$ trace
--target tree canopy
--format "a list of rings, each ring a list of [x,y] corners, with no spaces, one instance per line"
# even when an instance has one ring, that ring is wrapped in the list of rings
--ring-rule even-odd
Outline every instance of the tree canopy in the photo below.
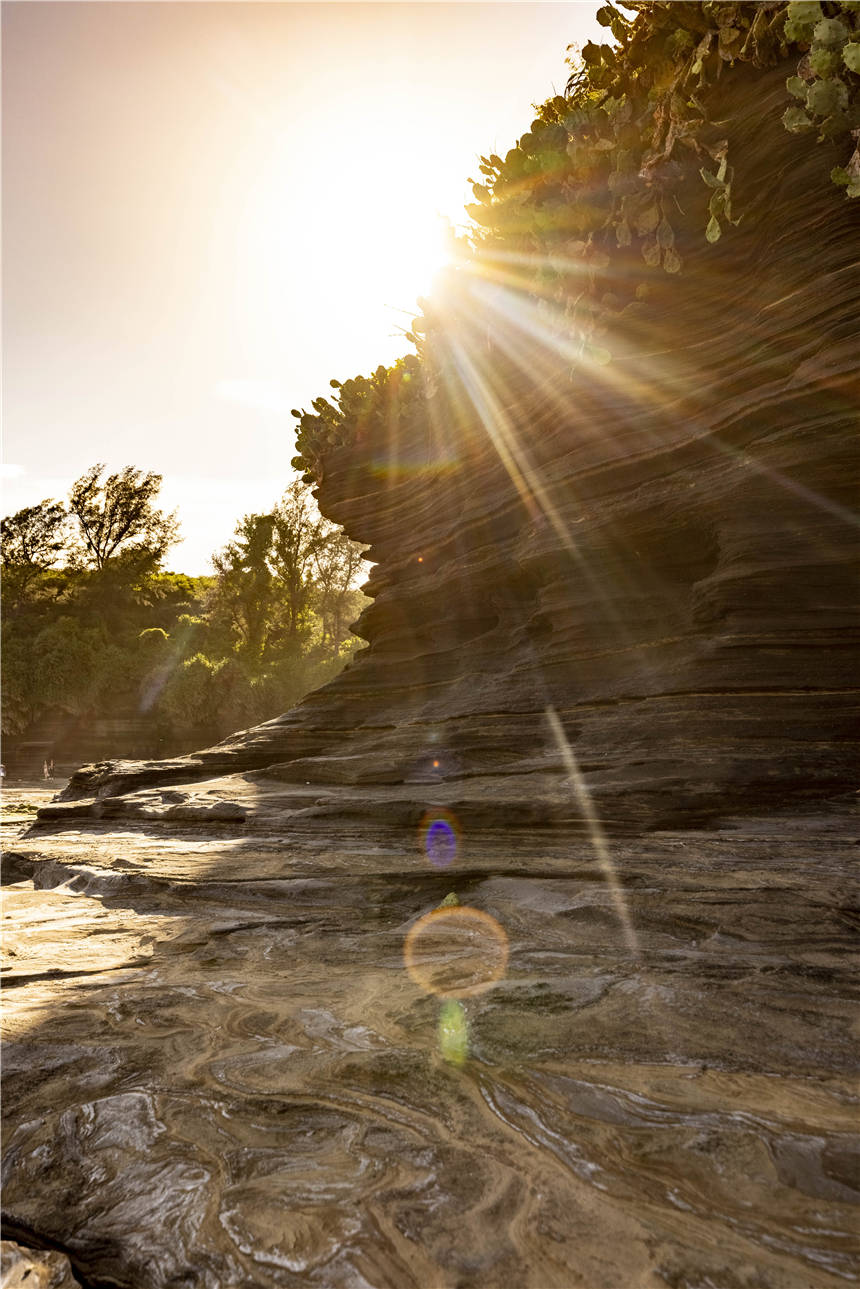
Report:
[[[24,508],[13,515],[3,518],[0,533],[2,540],[5,590],[15,604],[38,576],[54,566],[68,545],[68,517],[64,504],[46,499],[37,505]]]
[[[106,477],[104,467],[96,464],[72,485],[68,506],[50,499],[3,519],[3,562],[8,604],[4,620],[3,728],[7,734],[23,734],[51,718],[121,718],[148,724],[154,751],[182,751],[279,714],[342,667],[361,642],[347,631],[367,600],[356,587],[363,566],[362,549],[321,516],[307,487],[296,478],[270,512],[241,517],[231,541],[213,556],[214,576],[196,578],[160,571],[159,565],[177,533],[176,518],[157,509],[160,475],[128,468]],[[105,755],[123,754],[121,748],[110,747]]]
[[[105,464],[95,464],[73,484],[69,497],[69,513],[76,527],[78,539],[76,550],[81,562],[102,570],[110,559],[120,557],[157,567],[180,534],[175,512],[167,516],[155,507],[154,502],[161,488],[162,476],[153,472],[146,473],[129,466],[116,473],[105,475]]]

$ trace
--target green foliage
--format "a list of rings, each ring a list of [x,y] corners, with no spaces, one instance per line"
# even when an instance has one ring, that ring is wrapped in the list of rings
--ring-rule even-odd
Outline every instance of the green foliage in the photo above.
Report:
[[[181,615],[171,640],[187,653],[179,654],[161,683],[155,711],[170,727],[195,731],[200,736],[214,738],[277,715],[338,672],[360,642],[347,642],[348,624],[367,600],[354,586],[362,566],[362,548],[319,514],[307,485],[296,479],[288,486],[275,509],[266,514],[246,515],[237,525],[234,539],[212,558],[216,573],[200,616]]]
[[[3,518],[0,528],[5,595],[14,603],[18,602],[40,575],[55,565],[68,546],[68,518],[63,504],[49,499],[36,505],[24,508],[13,515]]]
[[[208,590],[203,614],[179,616],[169,647],[174,647],[175,660],[164,675],[156,671],[150,680],[158,690],[155,712],[169,728],[194,731],[196,737],[215,738],[272,717],[289,708],[305,694],[337,673],[360,642],[347,643],[348,624],[367,600],[354,587],[362,565],[362,548],[319,514],[307,485],[295,478],[271,513],[247,515],[238,522],[233,540],[212,558],[216,573]]]
[[[168,642],[170,637],[166,631],[159,627],[143,629],[138,635],[138,639],[145,648],[151,650],[161,651]]]
[[[32,641],[24,634],[15,630],[7,614],[2,627],[2,731],[4,735],[14,735],[22,733],[34,719],[37,706],[37,697],[34,689]]]
[[[127,568],[147,573],[157,568],[167,550],[178,538],[178,525],[175,514],[167,515],[155,509],[154,502],[160,490],[162,477],[152,472],[146,474],[129,466],[117,473],[104,477],[105,466],[97,463],[74,483],[69,496],[69,512],[78,529],[77,554],[82,564],[102,570],[110,560],[122,560]]]
[[[195,578],[156,570],[157,534],[168,532],[151,506],[155,476],[149,476],[135,525],[125,526],[125,547],[117,520],[117,492],[109,479],[90,532],[102,555],[100,568],[93,550],[87,565],[69,541],[63,505],[50,500],[4,520],[7,609],[4,620],[3,729],[17,735],[45,717],[144,717],[174,746],[190,747],[276,715],[338,672],[360,642],[348,638],[348,625],[366,601],[354,586],[362,565],[361,548],[319,515],[308,488],[295,480],[271,514],[241,519],[234,540],[214,557],[216,576]],[[12,597],[9,583],[19,569],[24,573]],[[99,466],[82,478],[101,485]],[[125,483],[133,483],[137,472],[126,472]],[[64,556],[66,567],[53,567]]]
[[[358,376],[344,382],[332,380],[330,385],[336,392],[331,399],[319,398],[312,401],[313,412],[294,409],[292,414],[298,421],[296,436],[297,455],[292,462],[293,468],[304,472],[304,482],[321,482],[324,474],[323,461],[328,452],[347,443],[360,443],[370,437],[374,438],[400,424],[402,418],[411,416],[420,409],[424,394],[421,363],[416,355],[406,355],[388,368],[381,366],[369,377]]]
[[[676,272],[679,267],[669,197],[691,152],[725,165],[725,141],[714,137],[704,96],[727,62],[742,61],[765,67],[786,55],[790,42],[813,42],[808,58],[788,84],[789,93],[802,99],[811,116],[791,107],[783,120],[795,131],[819,125],[824,135],[843,132],[856,123],[848,108],[858,93],[836,73],[851,65],[858,18],[855,5],[822,4],[750,5],[727,3],[652,3],[630,6],[639,11],[630,19],[610,4],[598,11],[598,22],[610,28],[618,45],[586,44],[561,100],[557,95],[539,108],[537,119],[500,164],[481,164],[488,181],[475,192],[479,204],[467,208],[476,223],[475,244],[490,250],[494,242],[529,253],[551,254],[557,242],[587,270],[593,249],[611,227],[618,247],[639,241],[645,264]],[[722,192],[712,197],[706,238],[717,241],[723,218],[736,223],[728,212],[730,176]]]
[[[274,530],[274,515],[246,515],[237,526],[235,538],[223,551],[212,556],[217,578],[209,604],[214,618],[235,640],[236,646],[255,661],[259,661],[264,650],[266,633],[273,602],[273,580],[269,564]]]
[[[40,706],[76,715],[86,712],[97,698],[103,661],[110,644],[96,627],[83,627],[71,616],[64,616],[47,624],[33,639],[32,690],[37,694]],[[110,662],[115,666],[117,661],[112,655]]]
[[[3,518],[0,530],[2,537],[4,563],[32,566],[43,570],[54,565],[67,545],[67,516],[63,504],[49,499],[34,506],[24,508],[13,515]]]
[[[271,565],[274,582],[280,592],[285,611],[284,624],[288,640],[294,643],[307,622],[313,593],[314,565],[334,527],[320,515],[307,486],[296,478],[286,489],[272,516]]]
[[[194,577],[183,574],[158,571],[148,575],[140,589],[139,602],[153,610],[171,617],[193,606],[204,598],[214,583],[213,576],[198,576]]]
[[[842,186],[846,188],[846,194],[850,197],[860,196],[860,170],[853,173],[844,167],[834,167],[831,173],[831,179],[838,186]]]
[[[785,29],[786,39],[790,41],[807,41],[811,37],[814,27],[824,16],[821,4],[814,0],[795,0],[787,6]]]
[[[727,165],[727,161],[724,154],[715,173],[700,168],[700,175],[707,185],[712,190],[708,205],[709,219],[705,232],[706,238],[711,243],[717,242],[722,234],[721,218],[735,225],[740,221],[732,218],[731,195],[732,191],[733,169]]]
[[[860,112],[857,105],[860,68],[860,14],[856,5],[847,3],[826,5],[793,2],[788,5],[785,27],[786,37],[808,47],[797,68],[797,73],[785,82],[789,93],[802,101],[803,107],[788,108],[782,119],[786,129],[793,133],[806,133],[816,130],[820,140],[844,135],[860,126]],[[857,196],[860,185],[860,155],[856,149],[846,168],[850,180],[844,185],[848,196]]]
[[[355,587],[363,566],[362,548],[320,515],[307,485],[297,478],[288,486],[275,509],[267,515],[247,515],[237,527],[235,540],[213,558],[218,575],[208,601],[209,619],[222,645],[235,652],[253,671],[261,673],[271,666],[290,667],[300,655],[338,658],[351,622],[367,601]]]
[[[362,548],[350,540],[343,531],[331,526],[313,554],[313,597],[311,603],[320,620],[322,647],[340,653],[348,637],[350,624],[357,618],[368,601],[355,585],[364,564]]]
[[[200,652],[183,660],[171,673],[164,688],[159,705],[162,713],[172,725],[194,732],[210,723],[218,708],[219,696],[215,681],[223,662],[215,663]]]

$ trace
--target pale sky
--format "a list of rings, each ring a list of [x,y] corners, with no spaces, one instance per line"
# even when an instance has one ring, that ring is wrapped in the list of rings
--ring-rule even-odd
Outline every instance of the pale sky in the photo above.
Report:
[[[440,214],[461,225],[480,153],[505,152],[532,121],[531,104],[565,88],[567,45],[602,38],[594,3],[132,3],[23,2],[3,4],[4,514],[68,491],[70,483],[96,461],[163,473],[162,504],[178,508],[185,540],[168,555],[168,567],[190,573],[210,572],[209,555],[227,541],[242,513],[271,508],[291,477],[294,408],[328,392],[328,381],[365,373],[411,349],[397,329],[408,327],[417,296],[428,291],[439,250]]]

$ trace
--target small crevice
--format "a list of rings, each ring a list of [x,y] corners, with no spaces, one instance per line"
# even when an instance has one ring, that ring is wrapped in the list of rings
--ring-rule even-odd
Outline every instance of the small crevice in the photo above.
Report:
[[[48,1237],[4,1213],[0,1213],[0,1238],[13,1242],[23,1249],[32,1252],[57,1252],[67,1257],[78,1285],[83,1289],[119,1289],[122,1283],[112,1278],[108,1280],[88,1278],[80,1268],[80,1253],[74,1251],[67,1246]]]

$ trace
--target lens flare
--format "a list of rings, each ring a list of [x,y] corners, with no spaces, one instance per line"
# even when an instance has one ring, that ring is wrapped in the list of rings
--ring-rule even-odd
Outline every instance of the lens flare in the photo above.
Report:
[[[449,999],[468,997],[488,990],[502,978],[506,969],[509,952],[508,939],[502,927],[490,914],[469,906],[439,907],[424,915],[409,929],[404,945],[404,963],[411,978],[424,991]]]
[[[439,1047],[444,1060],[453,1065],[462,1066],[468,1058],[468,1024],[464,1007],[458,1000],[448,999],[441,1005],[438,1026]]]
[[[425,813],[419,826],[419,833],[422,847],[430,861],[437,868],[447,868],[457,856],[461,834],[459,824],[455,816],[450,811],[438,810]]]
[[[605,835],[590,794],[569,741],[566,736],[559,715],[551,705],[546,708],[546,716],[563,762],[568,772],[569,782],[586,824],[591,842],[608,888],[613,906],[620,922],[628,949],[635,958],[639,957],[638,939],[631,920],[624,891],[618,877]]]

